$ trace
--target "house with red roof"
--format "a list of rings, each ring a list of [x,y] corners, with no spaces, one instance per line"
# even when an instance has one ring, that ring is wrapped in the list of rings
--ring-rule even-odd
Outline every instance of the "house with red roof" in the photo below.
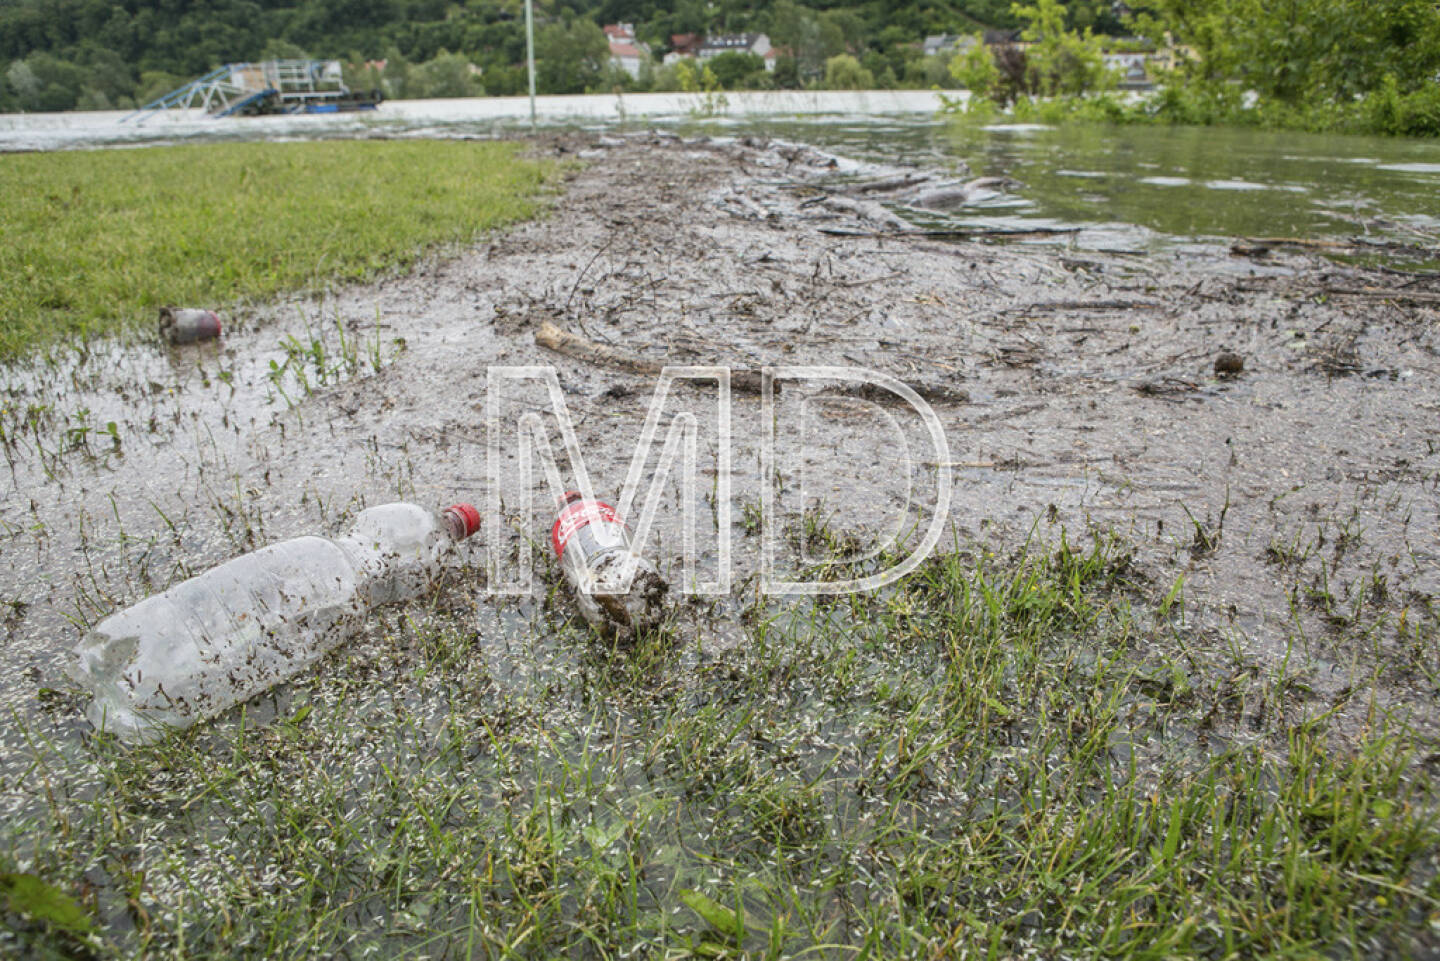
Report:
[[[650,53],[647,45],[637,40],[634,31],[634,25],[630,23],[617,23],[604,26],[602,30],[608,39],[611,60],[622,68],[633,78],[638,79],[640,75],[642,64],[650,59]]]

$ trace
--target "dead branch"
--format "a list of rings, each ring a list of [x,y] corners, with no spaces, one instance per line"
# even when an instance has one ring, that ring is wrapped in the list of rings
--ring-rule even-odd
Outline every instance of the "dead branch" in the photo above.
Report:
[[[667,363],[645,359],[610,346],[593,341],[561,329],[548,320],[541,322],[534,335],[535,344],[587,363],[619,369],[630,373],[651,377],[659,375]],[[761,375],[753,371],[731,369],[731,388],[749,393],[761,393]]]
[[[1432,293],[1393,288],[1369,288],[1323,287],[1324,293],[1333,295],[1356,296],[1416,304],[1440,304],[1440,293]]]

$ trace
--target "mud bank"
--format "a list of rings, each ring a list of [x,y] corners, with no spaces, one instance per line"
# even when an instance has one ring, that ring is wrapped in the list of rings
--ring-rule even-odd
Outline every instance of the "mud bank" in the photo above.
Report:
[[[1068,237],[1003,243],[890,233],[897,225],[843,186],[862,172],[803,148],[645,136],[544,142],[535,149],[585,158],[549,216],[398,279],[238,312],[225,342],[175,351],[148,342],[54,352],[4,371],[6,454],[0,502],[5,643],[0,651],[0,706],[65,737],[84,734],[62,668],[84,625],[200,569],[274,539],[337,528],[364,506],[401,498],[434,505],[488,497],[486,369],[494,365],[553,365],[596,491],[622,487],[654,387],[654,377],[545,350],[533,338],[543,322],[651,363],[735,366],[830,365],[879,371],[925,389],[949,443],[937,456],[919,419],[873,396],[801,385],[777,400],[776,484],[785,571],[825,562],[824,550],[799,535],[810,525],[877,541],[926,523],[939,471],[950,471],[954,489],[944,539],[1000,554],[1113,531],[1130,545],[1134,568],[1173,620],[1172,641],[1202,674],[1281,670],[1289,680],[1284,704],[1232,703],[1218,728],[1242,738],[1255,711],[1310,711],[1329,704],[1356,726],[1375,705],[1413,713],[1420,730],[1433,732],[1439,661],[1434,647],[1440,490],[1435,277],[1356,268],[1278,248],[1253,259],[1207,243],[1151,258],[1081,249]],[[737,600],[755,594],[764,432],[759,396],[734,393],[731,522],[723,526],[714,482],[722,453],[713,390],[675,388],[650,463],[680,408],[696,410],[701,484],[687,495],[673,470],[659,497],[652,553],[676,580],[715,578],[728,530],[735,578],[727,595],[693,605],[685,631],[714,656],[742,637]],[[481,644],[529,629],[525,616],[567,603],[540,584],[519,599],[485,593],[525,553],[542,573],[549,495],[540,473],[523,480],[513,430],[521,415],[549,409],[543,388],[511,384],[496,408],[506,429],[499,507],[466,555]],[[680,558],[686,501],[698,517],[700,565],[687,579]],[[4,733],[5,766],[23,763],[19,729]],[[1216,374],[1216,359],[1229,350],[1243,369]],[[495,546],[502,569],[486,574],[485,545]]]

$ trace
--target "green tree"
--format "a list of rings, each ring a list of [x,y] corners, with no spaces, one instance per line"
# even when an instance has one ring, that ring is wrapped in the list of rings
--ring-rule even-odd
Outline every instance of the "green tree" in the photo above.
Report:
[[[798,67],[798,61],[792,56],[782,56],[777,56],[774,70],[772,76],[777,87],[783,89],[797,89],[802,85]]]
[[[1179,80],[1220,97],[1229,85],[1257,91],[1263,99],[1290,104],[1343,103],[1383,87],[1386,76],[1393,76],[1400,94],[1409,94],[1434,83],[1440,68],[1440,17],[1432,0],[1292,0],[1282,5],[1255,0],[1136,0],[1132,28],[1160,42],[1168,38],[1193,50],[1196,56],[1182,61]]]
[[[311,55],[308,51],[299,45],[288,40],[277,38],[272,38],[266,41],[259,54],[259,59],[265,60],[278,59],[310,59]]]
[[[464,55],[450,53],[442,49],[433,59],[413,67],[408,78],[406,96],[418,98],[458,98],[480,96],[485,92],[481,79],[474,71],[474,67]]]
[[[590,20],[576,18],[566,23],[553,23],[536,32],[536,51],[537,86],[541,92],[549,94],[582,93],[598,86],[609,57],[609,44],[600,27]]]
[[[1058,0],[1039,0],[1033,5],[1015,4],[1012,8],[1015,15],[1028,21],[1021,36],[1033,45],[1025,51],[1029,86],[1042,95],[1072,95],[1113,86],[1113,78],[1104,63],[1099,41],[1088,27],[1081,35],[1065,27],[1066,10]]]
[[[815,81],[823,75],[826,59],[845,51],[844,29],[832,17],[823,20],[808,8],[791,0],[777,0],[770,12],[768,33],[773,43],[789,50],[795,59],[798,77],[801,82]]]
[[[903,77],[904,86],[916,89],[929,89],[950,87],[956,82],[949,70],[949,62],[941,55],[927,57],[918,55],[906,61]]]
[[[857,52],[863,49],[870,33],[861,17],[853,9],[837,8],[823,12],[820,16],[822,33],[828,37],[828,42],[836,52]]]
[[[6,71],[5,79],[9,94],[9,98],[18,110],[35,109],[42,85],[32,68],[24,60],[18,60],[11,63]]]
[[[137,105],[143,106],[162,97],[186,83],[189,78],[162,71],[142,71],[134,93],[134,99]]]
[[[679,74],[680,64],[686,62],[682,60],[671,64],[661,66],[653,72],[650,89],[657,92],[679,92],[682,88]]]
[[[744,85],[744,81],[755,72],[765,73],[764,58],[754,54],[735,51],[727,51],[709,59],[706,64],[712,70],[721,86],[727,89],[738,89]]]
[[[849,54],[840,54],[826,59],[825,66],[824,85],[826,89],[843,90],[856,90],[875,89],[875,79],[872,73],[863,67],[855,57]]]
[[[14,62],[7,71],[7,80],[21,109],[29,111],[64,111],[76,108],[89,76],[84,68],[45,52],[35,52],[21,61]]]
[[[973,96],[995,99],[1001,95],[1001,72],[988,48],[977,35],[966,50],[955,55],[949,63],[949,73],[961,87],[970,91]]]
[[[678,88],[681,92],[714,94],[722,89],[719,80],[708,64],[699,63],[691,59],[682,59],[675,64],[675,74],[678,84]]]

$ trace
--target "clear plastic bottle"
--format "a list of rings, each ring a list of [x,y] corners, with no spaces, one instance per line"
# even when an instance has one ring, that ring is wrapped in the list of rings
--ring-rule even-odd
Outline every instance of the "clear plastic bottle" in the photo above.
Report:
[[[447,550],[479,528],[479,514],[471,504],[454,505],[439,515],[413,504],[396,503],[363,510],[349,533],[333,540],[310,535],[279,543],[229,561],[101,621],[78,644],[72,675],[94,695],[86,715],[95,727],[130,742],[149,741],[212,716],[294,675],[354,633],[371,607],[417,595],[441,570]]]
[[[552,546],[584,618],[603,633],[625,640],[656,626],[664,614],[663,599],[669,587],[653,563],[631,551],[625,524],[610,505],[597,501],[587,501],[577,492],[567,492],[561,499],[561,510],[552,529]]]

